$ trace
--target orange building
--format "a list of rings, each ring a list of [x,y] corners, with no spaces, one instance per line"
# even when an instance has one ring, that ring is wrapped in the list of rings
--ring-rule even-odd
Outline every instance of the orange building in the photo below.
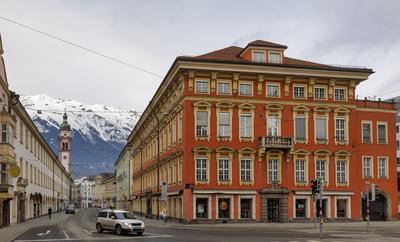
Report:
[[[132,211],[157,217],[165,210],[170,217],[186,221],[238,221],[242,220],[271,221],[311,220],[314,216],[314,206],[309,182],[319,176],[325,180],[323,200],[323,216],[330,220],[360,220],[365,218],[365,201],[361,196],[368,182],[377,185],[376,201],[371,203],[371,219],[388,220],[397,218],[396,148],[395,143],[396,111],[392,103],[380,101],[356,100],[355,89],[360,82],[364,81],[373,73],[372,69],[326,65],[290,58],[285,55],[286,46],[265,41],[257,40],[242,48],[233,46],[195,57],[177,57],[128,139],[128,145],[133,151],[131,163],[132,175]]]

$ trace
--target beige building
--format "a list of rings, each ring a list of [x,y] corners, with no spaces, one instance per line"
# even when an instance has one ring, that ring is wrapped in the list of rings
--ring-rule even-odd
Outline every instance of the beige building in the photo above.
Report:
[[[116,176],[116,195],[115,193],[116,199],[116,208],[121,209],[128,210],[132,208],[130,208],[131,196],[131,186],[130,182],[131,178],[131,171],[130,173],[131,168],[130,159],[132,151],[129,147],[125,147],[120,154],[115,164]]]
[[[65,208],[69,200],[71,180],[70,175],[66,170],[45,140],[20,102],[19,101],[19,96],[9,90],[3,58],[1,57],[3,51],[0,37],[0,121],[1,131],[0,154],[0,225],[4,226],[40,216],[46,214],[48,207],[52,207],[53,211],[61,210]]]
[[[114,173],[103,173],[101,174],[96,176],[95,179],[95,183],[92,187],[93,192],[92,197],[93,195],[93,201],[92,205],[93,207],[104,208],[109,208],[112,204],[112,199],[115,198],[115,177]],[[115,203],[114,206],[112,207],[115,207]]]

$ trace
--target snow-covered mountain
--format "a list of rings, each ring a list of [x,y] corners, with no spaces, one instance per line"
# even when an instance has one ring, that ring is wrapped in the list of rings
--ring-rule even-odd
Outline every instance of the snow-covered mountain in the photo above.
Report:
[[[37,95],[33,96],[21,96],[21,102],[41,132],[56,154],[58,154],[58,128],[62,121],[62,116],[65,109],[68,116],[68,121],[73,131],[72,148],[72,168],[74,176],[78,177],[97,174],[101,172],[109,172],[113,170],[113,165],[119,153],[125,144],[127,138],[139,118],[139,114],[133,110],[125,110],[109,106],[96,104],[92,105],[87,105],[73,100],[53,98],[45,95]]]

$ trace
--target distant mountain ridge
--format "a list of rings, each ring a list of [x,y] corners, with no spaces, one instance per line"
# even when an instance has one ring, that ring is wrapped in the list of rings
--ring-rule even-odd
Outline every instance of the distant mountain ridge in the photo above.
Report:
[[[53,98],[46,95],[37,95],[33,96],[22,96],[20,100],[40,131],[56,154],[58,154],[58,128],[62,121],[62,115],[66,109],[68,120],[73,132],[72,147],[72,172],[75,177],[94,175],[104,172],[113,172],[113,165],[125,143],[127,138],[140,116],[135,110],[125,110],[109,106],[96,104],[92,105],[87,105],[77,101],[66,99]]]

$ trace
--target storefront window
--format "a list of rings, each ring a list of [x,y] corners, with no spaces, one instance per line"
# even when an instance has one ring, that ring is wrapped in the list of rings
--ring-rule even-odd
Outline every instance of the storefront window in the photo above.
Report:
[[[337,218],[345,218],[346,216],[347,200],[345,199],[338,199],[337,202]]]
[[[240,202],[240,218],[243,219],[249,219],[251,218],[252,208],[252,199],[241,199]]]
[[[296,199],[296,218],[305,218],[306,216],[306,201],[308,200],[304,199]]]
[[[208,218],[208,198],[196,198],[196,218]]]
[[[228,198],[219,198],[218,201],[218,215],[219,219],[229,219],[230,217],[230,199]]]

